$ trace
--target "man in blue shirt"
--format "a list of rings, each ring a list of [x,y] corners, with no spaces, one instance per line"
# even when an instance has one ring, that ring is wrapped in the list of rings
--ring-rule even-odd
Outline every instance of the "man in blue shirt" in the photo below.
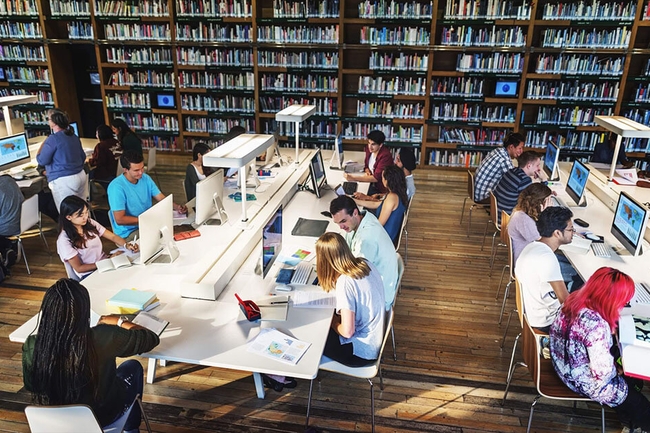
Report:
[[[544,174],[541,168],[541,160],[540,155],[532,151],[525,151],[517,158],[518,166],[507,171],[494,189],[493,192],[497,200],[498,216],[500,222],[500,219],[502,210],[510,214],[517,203],[520,193],[535,180],[545,180]]]
[[[110,183],[107,191],[110,209],[109,216],[114,233],[128,241],[132,241],[137,233],[138,225],[138,216],[152,206],[152,199],[159,201],[165,198],[154,182],[144,171],[143,155],[133,151],[127,151],[122,154],[120,161],[124,170],[123,175],[117,177]],[[187,211],[186,207],[173,203],[174,210],[183,213]]]

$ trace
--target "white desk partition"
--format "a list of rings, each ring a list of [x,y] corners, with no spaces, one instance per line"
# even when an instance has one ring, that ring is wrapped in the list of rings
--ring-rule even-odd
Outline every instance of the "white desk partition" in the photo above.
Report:
[[[16,105],[32,103],[36,103],[38,101],[38,97],[35,95],[14,95],[12,96],[8,96],[0,97],[0,107],[2,107],[5,126],[7,132],[7,136],[14,135],[13,125],[11,120],[12,118],[10,107]]]

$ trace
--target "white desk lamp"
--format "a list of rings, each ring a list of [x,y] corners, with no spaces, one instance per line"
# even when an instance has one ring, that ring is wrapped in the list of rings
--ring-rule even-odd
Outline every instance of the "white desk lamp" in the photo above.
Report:
[[[616,168],[620,147],[622,142],[622,138],[650,138],[650,128],[646,126],[625,117],[619,116],[597,116],[593,118],[597,125],[601,126],[617,135],[616,143],[608,177],[608,182],[612,182]]]
[[[316,106],[310,105],[293,104],[278,112],[275,117],[275,121],[291,122],[295,122],[295,165],[299,164],[299,129],[302,122],[311,116],[316,110]]]

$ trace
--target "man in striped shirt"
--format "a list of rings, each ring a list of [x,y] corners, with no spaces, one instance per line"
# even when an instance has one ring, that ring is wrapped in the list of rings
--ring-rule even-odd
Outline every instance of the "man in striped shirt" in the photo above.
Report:
[[[513,167],[512,159],[518,157],[523,151],[525,138],[521,133],[510,133],[505,137],[503,147],[499,147],[490,152],[481,163],[478,168],[475,175],[475,180],[474,201],[489,204],[489,191],[494,189],[505,172]]]
[[[502,210],[510,214],[517,203],[519,195],[524,189],[532,183],[534,179],[543,180],[544,174],[542,170],[540,155],[532,151],[525,151],[517,159],[518,163],[518,167],[510,169],[505,173],[493,191],[497,200],[499,220],[501,215]]]

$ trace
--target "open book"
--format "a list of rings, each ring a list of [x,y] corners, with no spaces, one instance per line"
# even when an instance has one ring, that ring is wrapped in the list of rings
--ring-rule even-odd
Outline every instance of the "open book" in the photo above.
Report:
[[[131,266],[131,262],[127,254],[121,254],[110,258],[106,259],[96,262],[97,270],[101,273],[111,270],[117,269],[123,267],[127,267]]]
[[[133,319],[132,323],[139,325],[150,330],[158,335],[160,335],[169,324],[169,322],[154,315],[144,311],[142,311]]]

